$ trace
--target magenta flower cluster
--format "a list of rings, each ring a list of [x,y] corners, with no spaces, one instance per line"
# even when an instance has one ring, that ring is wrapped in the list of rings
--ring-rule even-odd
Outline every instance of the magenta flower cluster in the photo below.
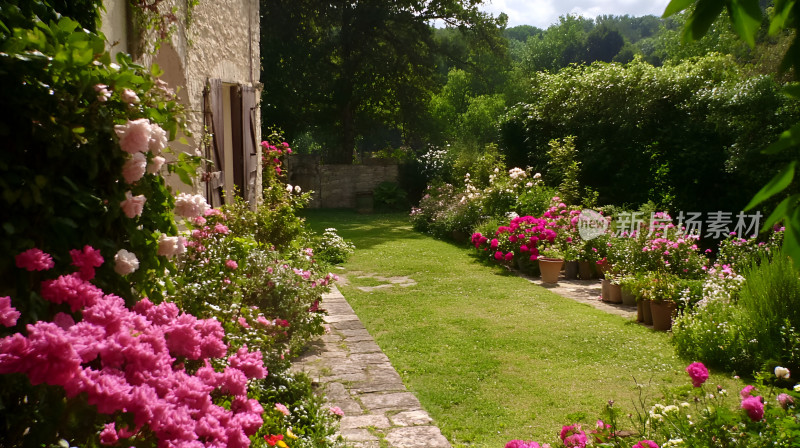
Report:
[[[699,387],[709,378],[709,374],[708,370],[703,363],[695,362],[686,367],[686,371],[689,375],[692,381],[694,387]]]
[[[499,226],[495,233],[495,238],[491,239],[477,232],[472,235],[471,240],[476,249],[489,252],[492,257],[499,261],[511,261],[515,255],[524,256],[533,261],[539,258],[539,243],[552,243],[558,234],[553,229],[548,227],[548,221],[543,218],[537,218],[530,216],[512,218],[508,226]]]
[[[71,254],[79,272],[43,282],[40,295],[50,302],[68,305],[72,313],[57,313],[52,322],[40,321],[27,326],[25,333],[17,333],[0,340],[0,374],[20,373],[26,375],[32,384],[46,384],[63,387],[67,398],[84,394],[101,414],[130,414],[133,426],[117,428],[112,422],[100,434],[101,443],[109,445],[142,434],[145,427],[157,438],[160,446],[248,447],[250,437],[261,427],[263,410],[258,401],[247,397],[247,382],[249,378],[260,379],[267,375],[260,352],[249,352],[246,346],[228,358],[227,366],[219,373],[211,365],[208,359],[224,357],[227,353],[222,325],[214,319],[203,320],[181,312],[172,302],[155,305],[145,298],[131,309],[126,308],[122,298],[105,293],[86,279],[102,259],[96,250],[88,246]],[[6,298],[0,298],[0,316],[4,316],[4,324],[15,323],[14,310]],[[30,254],[17,262],[26,268],[40,266],[46,254],[37,252],[33,258]],[[226,394],[232,396],[229,409],[213,404],[212,394]],[[192,374],[185,369],[182,359],[205,361],[205,365]],[[79,313],[83,320],[76,322],[73,313]]]

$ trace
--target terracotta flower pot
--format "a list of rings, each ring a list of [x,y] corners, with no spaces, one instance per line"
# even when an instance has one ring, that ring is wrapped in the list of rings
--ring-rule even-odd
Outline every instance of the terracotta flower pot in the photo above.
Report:
[[[653,324],[653,329],[659,331],[670,331],[672,324],[672,319],[677,309],[677,304],[672,301],[651,301],[650,306]]]
[[[601,281],[602,289],[602,297],[604,301],[611,303],[622,303],[621,294],[621,290],[620,285],[616,285],[612,283],[608,279],[604,279]]]
[[[541,278],[544,283],[558,283],[560,272],[563,265],[564,261],[560,259],[540,258],[538,260],[541,273]]]
[[[631,292],[628,288],[623,287],[621,290],[621,297],[623,305],[628,306],[637,306],[636,298]]]
[[[646,325],[653,325],[653,320],[651,312],[651,305],[650,307],[651,301],[649,300],[641,300],[638,302],[642,304],[642,312],[643,318],[642,322]]]
[[[566,261],[564,266],[565,276],[565,280],[574,280],[578,278],[579,267],[579,263],[576,261]]]
[[[636,304],[637,308],[637,322],[642,323],[644,322],[644,310],[643,312],[644,305],[644,301],[640,300],[637,300]]]
[[[587,261],[580,261],[578,264],[578,272],[579,278],[583,280],[588,280],[596,277],[592,267],[592,263]]]

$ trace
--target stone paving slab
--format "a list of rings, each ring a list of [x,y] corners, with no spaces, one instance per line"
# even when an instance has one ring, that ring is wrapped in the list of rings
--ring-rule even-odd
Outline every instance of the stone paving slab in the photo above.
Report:
[[[340,433],[352,448],[452,448],[449,443],[413,394],[408,391],[388,358],[374,341],[338,289],[334,286],[331,292],[322,296],[321,307],[329,311],[326,320],[331,332],[312,342],[306,352],[293,363],[292,370],[306,372],[312,380],[322,385],[326,399],[331,405],[340,407],[345,415],[340,422]],[[389,278],[390,283],[405,286],[404,279]]]
[[[517,271],[514,271],[520,276],[535,284],[551,291],[557,294],[594,307],[600,310],[623,317],[636,320],[636,307],[631,307],[620,304],[606,302],[601,300],[601,280],[566,280],[562,275],[556,284],[542,282],[541,278],[528,276]]]

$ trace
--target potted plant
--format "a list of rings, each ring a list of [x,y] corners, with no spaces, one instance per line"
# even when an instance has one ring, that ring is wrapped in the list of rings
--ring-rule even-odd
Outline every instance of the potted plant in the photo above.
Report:
[[[564,263],[563,254],[555,245],[542,250],[538,259],[542,281],[545,283],[558,283],[558,281],[561,269]]]
[[[623,305],[630,306],[637,306],[637,301],[636,297],[634,293],[634,289],[636,284],[636,277],[631,274],[626,274],[619,277],[619,282],[621,290],[620,292]]]
[[[602,299],[611,303],[622,303],[621,291],[620,282],[620,277],[615,275],[607,275],[602,281],[604,294]]]
[[[642,291],[644,296],[650,300],[650,307],[653,324],[653,329],[659,331],[667,331],[671,329],[672,324],[672,320],[677,309],[677,305],[676,301],[680,294],[681,290],[679,285],[681,281],[678,277],[664,272],[656,272],[649,276],[646,286]]]
[[[565,271],[565,279],[570,280],[574,280],[578,278],[579,270],[579,261],[581,258],[581,243],[574,238],[570,239],[568,237],[563,251],[565,263],[564,269]]]

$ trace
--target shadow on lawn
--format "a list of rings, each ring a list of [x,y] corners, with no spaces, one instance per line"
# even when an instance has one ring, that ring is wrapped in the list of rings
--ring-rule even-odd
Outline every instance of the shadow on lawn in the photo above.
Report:
[[[374,247],[387,241],[420,240],[427,237],[413,230],[407,213],[400,212],[388,213],[359,214],[351,210],[305,210],[300,215],[305,218],[310,228],[320,235],[327,228],[332,227],[337,229],[337,233],[345,239],[354,243],[358,249],[364,249]]]

